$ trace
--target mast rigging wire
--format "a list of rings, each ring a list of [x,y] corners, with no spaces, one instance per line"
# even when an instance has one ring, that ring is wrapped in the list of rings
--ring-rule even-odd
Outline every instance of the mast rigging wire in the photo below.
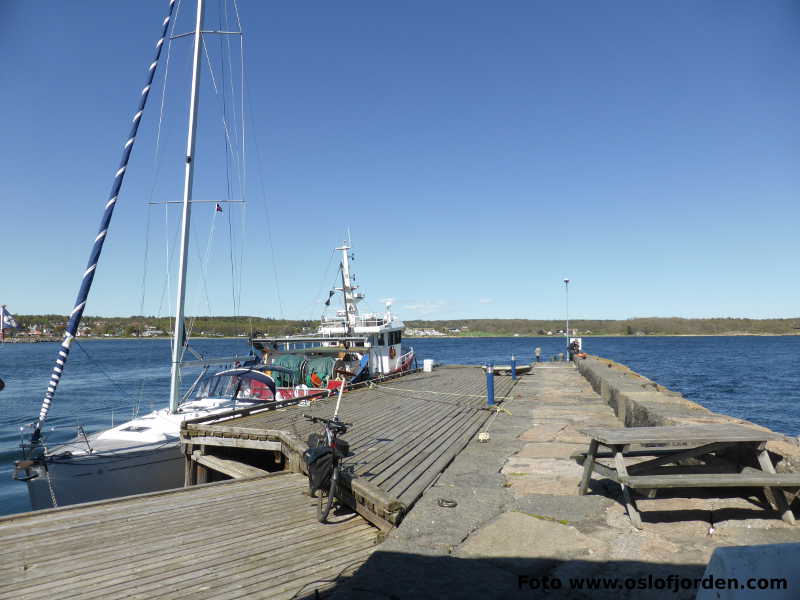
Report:
[[[38,442],[41,434],[41,426],[47,417],[69,355],[71,345],[76,336],[107,235],[117,200],[120,193],[125,174],[147,101],[172,16],[176,0],[170,0],[168,14],[162,24],[161,35],[156,45],[155,56],[148,69],[147,82],[140,94],[138,109],[134,116],[130,132],[124,145],[120,165],[115,174],[109,198],[105,206],[98,233],[95,239],[76,299],[55,364],[52,371],[49,384],[43,398],[39,414],[31,440],[32,444]]]
[[[257,169],[257,173],[262,202],[261,205],[264,212],[265,222],[275,284],[274,288],[278,302],[281,320],[285,318],[285,313],[280,290],[280,279],[278,275],[277,262],[275,256],[271,223],[264,180],[260,169]],[[249,88],[245,88],[244,94],[246,95],[247,105],[250,109],[246,114],[251,120],[251,128],[255,130],[253,103],[250,94]],[[259,165],[263,164],[263,161],[258,140],[258,136],[254,135],[253,137],[256,154],[256,158]],[[246,122],[245,118],[242,122]]]

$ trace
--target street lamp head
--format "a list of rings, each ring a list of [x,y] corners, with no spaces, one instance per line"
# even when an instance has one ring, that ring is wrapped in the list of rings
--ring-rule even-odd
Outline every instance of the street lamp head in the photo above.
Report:
[[[565,284],[566,284],[570,283],[570,279],[566,278],[563,280]]]

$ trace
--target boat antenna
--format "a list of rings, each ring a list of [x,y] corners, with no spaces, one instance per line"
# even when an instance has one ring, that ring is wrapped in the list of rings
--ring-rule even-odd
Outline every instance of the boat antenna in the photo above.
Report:
[[[32,444],[38,442],[41,436],[41,427],[47,416],[69,355],[71,345],[77,333],[96,270],[120,191],[141,120],[147,101],[172,16],[176,0],[169,0],[168,15],[163,19],[161,35],[156,45],[154,58],[148,68],[147,82],[140,94],[139,106],[133,118],[131,129],[123,149],[120,165],[115,174],[110,194],[101,219],[99,230],[94,242],[73,309],[70,313],[63,340],[41,406],[31,439]]]
[[[176,413],[180,402],[180,387],[182,354],[186,339],[184,316],[187,266],[192,194],[193,189],[194,157],[196,141],[197,115],[199,100],[199,84],[201,61],[202,31],[204,7],[204,0],[197,0],[196,24],[194,34],[193,62],[185,168],[179,268],[174,333],[173,337],[172,358],[170,382],[170,413]]]

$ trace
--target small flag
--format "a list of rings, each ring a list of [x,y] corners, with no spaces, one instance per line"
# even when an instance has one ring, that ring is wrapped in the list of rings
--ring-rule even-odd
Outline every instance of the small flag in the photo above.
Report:
[[[18,326],[12,314],[4,307],[0,307],[0,323],[2,323],[3,328],[17,328]]]
[[[216,212],[223,212],[223,210],[220,204],[221,203],[216,203]]]

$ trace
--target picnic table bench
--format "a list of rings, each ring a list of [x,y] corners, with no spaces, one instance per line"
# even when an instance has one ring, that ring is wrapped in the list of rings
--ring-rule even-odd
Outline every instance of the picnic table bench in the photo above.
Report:
[[[617,428],[588,428],[581,431],[591,439],[588,451],[573,456],[584,467],[579,489],[580,496],[586,494],[592,473],[596,472],[619,483],[630,519],[634,526],[641,529],[641,518],[630,489],[647,490],[651,499],[658,488],[672,488],[762,487],[771,491],[783,520],[791,524],[796,522],[781,487],[800,487],[800,473],[777,473],[766,449],[766,441],[783,438],[779,434],[734,424],[707,424],[709,425]],[[713,464],[685,465],[677,464],[712,454],[736,446],[745,454],[752,454],[760,466],[760,470],[748,467],[742,468],[720,465],[718,461],[707,461]],[[614,459],[611,465],[600,463],[597,459]],[[629,464],[633,458],[648,458],[640,462]],[[597,452],[601,445],[611,452]]]

